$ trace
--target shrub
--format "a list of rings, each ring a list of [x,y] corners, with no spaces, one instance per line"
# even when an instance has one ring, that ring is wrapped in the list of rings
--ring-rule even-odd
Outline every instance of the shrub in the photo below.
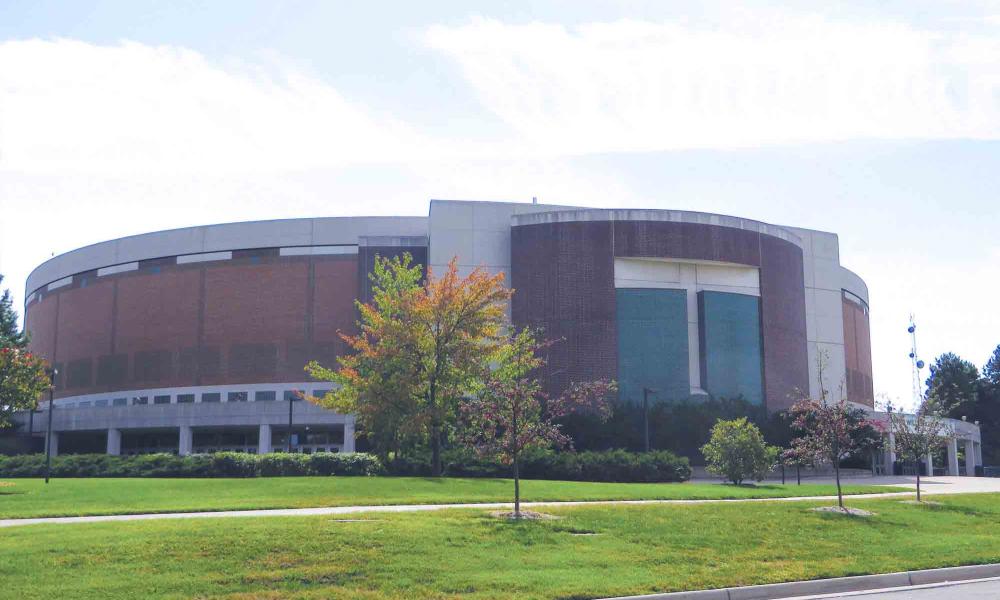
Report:
[[[525,479],[622,482],[677,482],[689,479],[691,472],[688,459],[666,451],[635,453],[622,450],[615,450],[588,452],[564,452],[538,448],[525,451],[521,463],[521,476]],[[484,459],[466,449],[453,449],[444,454],[447,475],[458,477],[511,477],[510,467],[493,460]],[[419,458],[396,459],[386,467],[392,475],[428,475],[430,471],[429,461]]]
[[[263,476],[300,476],[309,474],[309,465],[310,455],[291,453],[272,453],[261,456],[259,460],[260,468],[259,474]]]
[[[238,452],[217,452],[209,455],[211,461],[210,472],[212,477],[253,477],[257,475],[260,458],[258,455]]]
[[[278,453],[263,455],[229,452],[211,454],[197,454],[180,457],[172,454],[150,454],[130,456],[115,456],[103,454],[65,455],[52,457],[52,475],[56,477],[238,477],[308,475],[375,475],[382,472],[382,464],[376,456],[362,453],[337,454],[333,453],[320,453],[311,455]],[[45,457],[41,454],[0,456],[0,477],[43,477],[45,469]]]
[[[702,447],[709,472],[722,476],[739,486],[745,479],[763,480],[776,463],[780,450],[776,447],[767,445],[759,428],[745,418],[730,420],[720,420],[712,427],[710,441]]]
[[[317,475],[364,476],[380,475],[383,471],[383,467],[381,461],[373,455],[364,453],[348,453],[344,454],[334,453],[317,453],[308,456],[309,460],[309,473]]]

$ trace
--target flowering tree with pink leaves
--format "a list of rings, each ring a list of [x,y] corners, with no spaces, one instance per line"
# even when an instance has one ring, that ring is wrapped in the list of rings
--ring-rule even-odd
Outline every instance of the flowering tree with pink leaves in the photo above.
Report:
[[[858,453],[875,449],[881,442],[884,424],[868,419],[864,410],[851,406],[845,399],[835,402],[828,402],[824,392],[822,401],[805,398],[799,401],[789,410],[794,420],[792,426],[800,435],[792,441],[792,449],[785,454],[802,464],[819,464],[829,462],[834,470],[837,488],[839,508],[844,509],[839,466],[841,461]]]
[[[474,397],[466,399],[460,407],[462,426],[460,439],[483,456],[498,459],[503,463],[511,465],[514,482],[514,518],[520,518],[520,459],[526,449],[540,447],[571,448],[571,439],[561,431],[559,420],[571,414],[592,414],[604,422],[612,415],[608,398],[617,389],[614,381],[602,380],[572,384],[560,396],[552,397],[543,391],[534,372],[546,362],[539,352],[550,344],[539,341],[537,332],[528,328],[509,334],[508,342],[502,346],[485,383]]]
[[[50,385],[50,380],[46,370],[46,362],[29,351],[14,347],[1,347],[0,352],[0,429],[7,428],[12,424],[11,416],[16,411],[36,408],[39,397]]]

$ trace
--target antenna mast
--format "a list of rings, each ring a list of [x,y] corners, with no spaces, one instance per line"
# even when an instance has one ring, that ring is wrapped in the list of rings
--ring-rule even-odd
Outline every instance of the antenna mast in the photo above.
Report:
[[[914,406],[914,410],[919,409],[923,396],[921,392],[921,371],[925,365],[924,361],[919,358],[917,351],[916,333],[915,332],[916,328],[914,315],[910,313],[910,322],[907,330],[911,338],[911,350],[909,356],[911,360],[912,368],[912,390]]]

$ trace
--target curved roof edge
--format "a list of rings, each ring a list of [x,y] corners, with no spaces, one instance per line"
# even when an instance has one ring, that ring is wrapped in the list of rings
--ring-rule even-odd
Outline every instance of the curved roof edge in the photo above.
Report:
[[[206,225],[139,234],[97,243],[66,252],[49,259],[34,269],[26,279],[26,297],[45,285],[79,273],[121,264],[169,256],[210,252],[273,247],[326,245],[357,245],[359,236],[428,236],[427,217],[421,216],[403,217],[391,216],[387,217],[327,217],[254,221]]]
[[[841,285],[842,289],[846,290],[859,297],[867,304],[870,305],[868,288],[866,282],[858,275],[845,267],[841,266]]]
[[[803,248],[803,243],[800,237],[788,229],[754,220],[731,216],[691,211],[655,209],[579,209],[577,210],[562,210],[516,215],[512,216],[512,225],[516,226],[548,223],[590,221],[661,221],[713,225],[756,232],[779,238]]]

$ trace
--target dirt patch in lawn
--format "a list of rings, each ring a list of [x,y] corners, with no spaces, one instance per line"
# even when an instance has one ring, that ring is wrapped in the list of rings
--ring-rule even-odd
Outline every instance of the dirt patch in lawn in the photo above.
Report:
[[[494,511],[488,514],[494,517],[515,520],[554,520],[563,518],[554,515],[527,510],[520,511],[520,516],[518,516],[512,511]]]
[[[816,512],[827,512],[862,517],[866,517],[875,516],[876,513],[861,509],[846,507],[843,508],[835,506],[826,506],[822,507],[818,507],[809,509]]]

